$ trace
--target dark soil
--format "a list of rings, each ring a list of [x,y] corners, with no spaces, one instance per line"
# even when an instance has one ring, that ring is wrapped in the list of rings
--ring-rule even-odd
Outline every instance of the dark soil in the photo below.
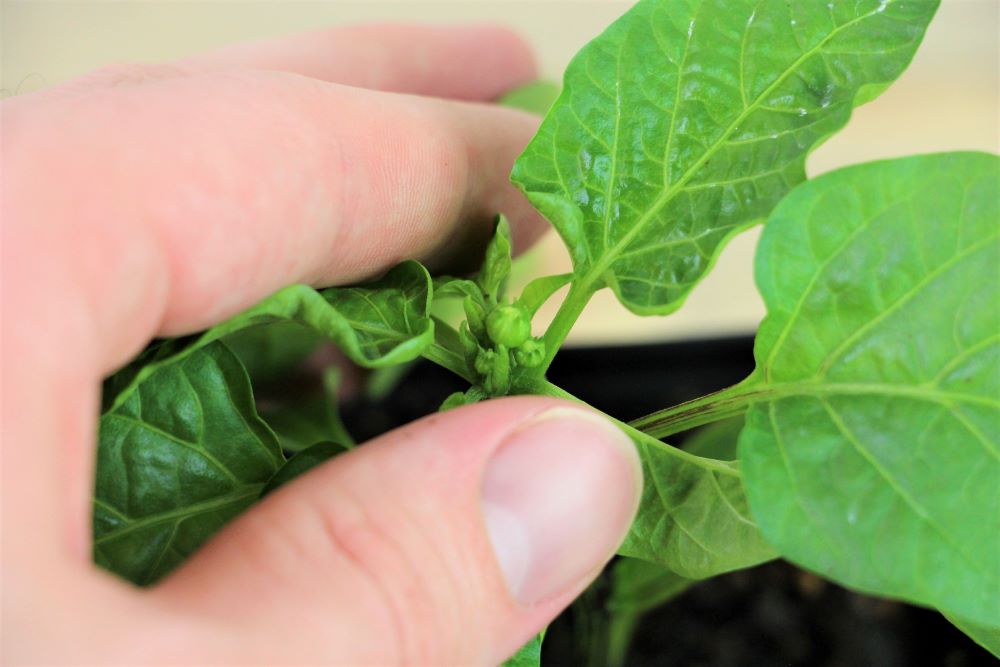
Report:
[[[999,663],[934,611],[854,593],[782,561],[714,578],[694,586],[679,597],[644,617],[638,627],[625,664],[637,667],[975,667]],[[606,412],[626,421],[730,385],[746,377],[753,369],[752,340],[747,337],[679,344],[562,350],[549,374],[551,381]],[[432,412],[448,394],[466,388],[461,380],[430,364],[416,364],[387,400],[376,405],[360,400],[344,407],[346,427],[361,441]],[[565,612],[550,628],[543,650],[543,665],[588,665],[580,649],[588,640],[581,613]],[[590,604],[601,603],[600,585],[590,593]]]

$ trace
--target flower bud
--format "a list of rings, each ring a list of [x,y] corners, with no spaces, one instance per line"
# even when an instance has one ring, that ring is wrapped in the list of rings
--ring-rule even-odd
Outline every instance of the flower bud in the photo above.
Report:
[[[500,305],[493,309],[487,317],[486,326],[489,337],[494,343],[510,348],[516,348],[523,344],[530,336],[530,322],[519,308],[509,305]]]
[[[518,365],[525,368],[533,368],[541,365],[545,357],[545,345],[543,340],[539,338],[530,338],[514,351],[514,356]]]

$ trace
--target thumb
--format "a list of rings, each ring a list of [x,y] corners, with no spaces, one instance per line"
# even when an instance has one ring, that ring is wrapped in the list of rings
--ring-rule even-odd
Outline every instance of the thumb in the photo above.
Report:
[[[631,441],[608,421],[587,409],[551,399],[522,397],[491,401],[427,417],[326,463],[274,493],[225,530],[153,594],[192,627],[182,658],[217,662],[468,665],[501,663],[568,605],[599,572],[621,542],[636,511],[641,490],[641,467]]]

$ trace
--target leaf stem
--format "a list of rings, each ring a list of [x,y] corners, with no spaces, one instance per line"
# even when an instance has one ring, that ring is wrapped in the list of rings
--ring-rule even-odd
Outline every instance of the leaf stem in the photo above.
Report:
[[[534,376],[540,378],[544,375],[562,344],[594,293],[589,284],[584,284],[578,281],[573,281],[565,300],[561,304],[554,318],[543,336],[545,347],[545,356],[541,365],[534,369]]]
[[[741,415],[755,398],[767,391],[744,382],[690,401],[644,416],[629,422],[630,426],[657,439],[667,437],[706,424]]]

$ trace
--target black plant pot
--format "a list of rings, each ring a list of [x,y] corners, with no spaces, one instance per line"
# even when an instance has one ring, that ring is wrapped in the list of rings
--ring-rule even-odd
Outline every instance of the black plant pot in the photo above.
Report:
[[[997,664],[996,660],[934,611],[853,593],[781,560],[750,569],[717,577],[694,586],[674,600],[645,616],[638,626],[626,660],[628,667],[917,667],[921,666],[966,667]],[[563,349],[547,374],[554,383],[592,405],[621,419],[629,420],[737,383],[753,371],[752,338],[742,337],[690,342],[633,346]],[[385,400],[375,403],[359,400],[344,406],[344,419],[349,430],[361,441],[435,411],[447,394],[467,388],[460,379],[432,364],[419,362]],[[596,665],[587,647],[594,615],[571,608],[551,626],[543,648],[543,665]],[[589,608],[600,607],[607,585],[599,582],[587,594]]]

